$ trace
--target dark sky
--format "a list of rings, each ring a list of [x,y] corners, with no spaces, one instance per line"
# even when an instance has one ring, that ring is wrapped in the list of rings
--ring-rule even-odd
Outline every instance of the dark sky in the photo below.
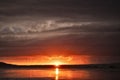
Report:
[[[51,55],[55,54],[60,55],[76,55],[103,56],[108,56],[111,58],[111,62],[115,57],[120,58],[120,9],[119,2],[116,1],[118,0],[0,0],[0,57],[6,57],[21,56],[42,55]],[[120,62],[120,59],[116,59],[119,60]]]

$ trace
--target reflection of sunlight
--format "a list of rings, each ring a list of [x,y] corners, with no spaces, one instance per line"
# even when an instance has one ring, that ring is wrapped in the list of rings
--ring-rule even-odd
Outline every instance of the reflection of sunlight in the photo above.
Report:
[[[60,69],[56,68],[56,74],[59,74],[59,70]]]
[[[64,79],[65,80],[71,80],[77,78],[80,80],[81,79],[82,80],[86,80],[91,78],[91,75],[94,75],[92,74],[97,75],[95,73],[97,72],[95,72],[91,74],[89,73],[91,73],[90,70],[78,70],[74,69],[76,70],[68,69],[62,69],[59,67],[57,67],[53,69],[26,69],[28,70],[24,69],[11,70],[7,70],[3,71],[5,72],[4,76],[0,76],[1,77],[17,78],[44,78],[42,79],[46,78],[51,79],[52,78],[53,79],[54,77],[54,80]]]
[[[90,75],[88,71],[84,70],[61,70],[61,72],[59,67],[56,67],[55,70],[54,74],[55,72],[55,80],[58,80],[62,78],[69,79],[77,78],[82,79],[89,79]]]
[[[59,78],[59,69],[57,68],[56,67],[55,72],[56,76],[55,74],[55,80],[58,80]]]

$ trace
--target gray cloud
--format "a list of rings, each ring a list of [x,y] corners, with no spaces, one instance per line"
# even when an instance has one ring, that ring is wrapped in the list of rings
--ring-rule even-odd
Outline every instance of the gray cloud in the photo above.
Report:
[[[65,54],[66,55],[100,55],[105,56],[105,55],[114,57],[115,56],[119,56],[120,40],[119,36],[120,36],[120,15],[119,7],[118,3],[112,0],[107,1],[101,0],[98,1],[94,0],[87,1],[83,0],[21,0],[23,1],[17,0],[0,0],[0,56],[12,56],[39,55],[43,55],[45,54],[50,55],[49,50],[53,49],[60,52]]]
[[[41,32],[51,30],[62,28],[69,27],[77,26],[88,25],[92,23],[90,22],[66,22],[62,23],[60,22],[56,22],[56,20],[47,20],[43,21],[23,21],[11,23],[6,24],[8,23],[4,24],[6,23],[2,24],[2,26],[0,28],[0,33],[2,34],[4,34],[7,33],[5,34],[10,33],[30,33]]]
[[[41,21],[22,21],[16,22],[12,23],[14,22],[3,24],[0,28],[0,39],[1,39],[0,41],[10,41],[14,40],[12,41],[19,40],[28,40],[40,38],[42,39],[52,36],[50,37],[55,36],[63,35],[74,34],[81,34],[83,37],[84,35],[83,33],[89,34],[89,32],[94,33],[92,34],[96,34],[96,32],[102,32],[102,34],[100,35],[102,35],[106,32],[119,32],[120,30],[119,26],[120,24],[117,22],[110,22],[112,23],[108,22],[81,22],[77,21],[77,22],[66,21],[62,22],[62,20],[45,20]]]

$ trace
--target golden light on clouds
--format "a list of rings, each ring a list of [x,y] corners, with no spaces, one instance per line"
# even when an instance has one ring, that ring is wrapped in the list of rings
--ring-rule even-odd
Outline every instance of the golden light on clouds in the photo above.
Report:
[[[60,64],[61,66],[63,63],[59,61],[55,61],[54,63],[53,61],[53,66],[54,64],[57,68]]]
[[[90,61],[91,57],[89,56],[81,56],[77,55],[63,56],[59,55],[61,56],[57,55],[59,56],[54,55],[56,56],[52,55],[53,56],[44,56],[40,55],[42,56],[26,56],[12,57],[2,57],[2,61],[1,59],[0,61],[9,63],[13,64],[22,65],[55,65],[56,66],[68,64],[87,64],[92,63]]]
[[[49,56],[51,57],[46,57],[46,59],[49,59],[47,60],[51,62],[48,62],[48,64],[55,65],[57,66],[65,64],[69,64],[72,59],[72,57],[68,57],[60,56]]]

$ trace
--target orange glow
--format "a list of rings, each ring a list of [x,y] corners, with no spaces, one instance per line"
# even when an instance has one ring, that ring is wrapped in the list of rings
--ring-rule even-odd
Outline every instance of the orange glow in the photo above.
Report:
[[[6,57],[1,59],[3,60],[0,60],[0,62],[4,62],[12,64],[23,65],[53,65],[57,66],[66,64],[70,65],[68,64],[90,64],[91,62],[91,60],[89,60],[93,57],[85,56],[77,56],[79,55],[75,56],[71,55],[72,56],[68,56],[56,55],[48,56],[44,56],[40,55],[42,56],[27,56],[13,57]]]
[[[53,56],[49,57],[47,57],[45,58],[49,60],[47,61],[51,61],[47,63],[50,64],[54,65],[58,67],[59,65],[68,64],[69,64],[72,59],[71,57],[58,56]]]
[[[57,67],[63,63],[59,61],[56,61],[52,64],[55,65]]]

